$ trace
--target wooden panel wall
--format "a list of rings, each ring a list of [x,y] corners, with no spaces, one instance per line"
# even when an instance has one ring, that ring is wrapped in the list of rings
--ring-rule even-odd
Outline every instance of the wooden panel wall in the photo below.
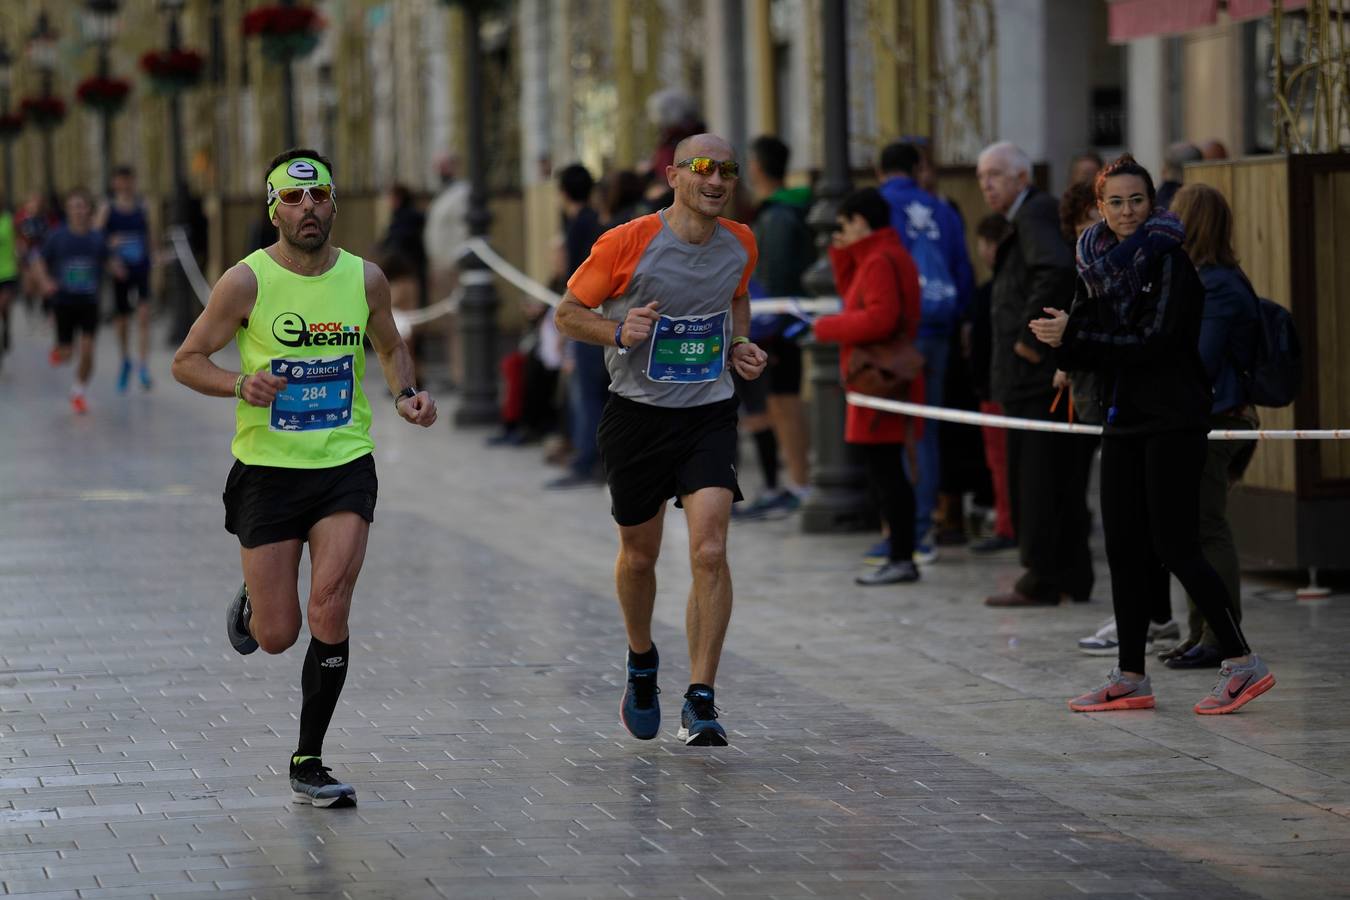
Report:
[[[1318,385],[1319,423],[1325,428],[1350,427],[1350,367],[1339,356],[1350,344],[1350,246],[1350,172],[1325,172],[1314,175],[1313,197],[1315,226],[1313,237],[1315,247],[1317,331],[1316,336],[1302,336],[1306,345],[1316,341],[1317,352],[1323,363]],[[1319,441],[1321,477],[1325,479],[1350,479],[1350,441]]]
[[[1223,192],[1234,212],[1234,245],[1241,264],[1259,294],[1289,308],[1291,303],[1288,189],[1288,167],[1282,156],[1244,160],[1200,163],[1186,167],[1185,181],[1208,184]],[[1259,446],[1244,481],[1248,486],[1293,492],[1297,489],[1294,444],[1288,441],[1263,441]],[[1294,406],[1259,410],[1262,426],[1270,428],[1294,428]]]

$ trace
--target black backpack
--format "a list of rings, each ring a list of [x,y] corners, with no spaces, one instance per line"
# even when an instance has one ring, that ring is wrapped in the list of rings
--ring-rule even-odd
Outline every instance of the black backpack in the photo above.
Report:
[[[1285,308],[1270,300],[1258,297],[1253,292],[1257,305],[1257,350],[1251,370],[1240,372],[1247,390],[1248,400],[1255,405],[1270,408],[1287,406],[1296,400],[1302,377],[1302,355],[1301,346],[1291,313]]]

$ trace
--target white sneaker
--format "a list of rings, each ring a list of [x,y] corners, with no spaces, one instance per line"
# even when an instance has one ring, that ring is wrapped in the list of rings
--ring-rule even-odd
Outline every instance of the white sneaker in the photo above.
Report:
[[[1078,640],[1078,648],[1085,654],[1099,656],[1113,655],[1118,651],[1119,643],[1116,623],[1114,617],[1105,622],[1094,635]],[[1180,626],[1173,618],[1164,624],[1150,622],[1146,638],[1145,653],[1153,653],[1156,645],[1169,643],[1173,646],[1180,641]]]

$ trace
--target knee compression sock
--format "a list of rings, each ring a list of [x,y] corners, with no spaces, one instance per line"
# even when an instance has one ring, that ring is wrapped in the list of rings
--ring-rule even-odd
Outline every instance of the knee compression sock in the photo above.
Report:
[[[295,757],[320,757],[324,738],[344,684],[347,671],[349,643],[348,638],[336,644],[325,643],[315,638],[311,638],[302,673],[302,701],[299,742]]]

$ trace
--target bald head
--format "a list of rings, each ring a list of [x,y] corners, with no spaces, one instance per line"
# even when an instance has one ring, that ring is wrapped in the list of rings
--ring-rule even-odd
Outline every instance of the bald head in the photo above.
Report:
[[[676,146],[673,159],[677,162],[695,156],[708,156],[721,160],[735,159],[735,153],[729,142],[716,134],[708,133],[703,133],[690,136],[680,141]]]

